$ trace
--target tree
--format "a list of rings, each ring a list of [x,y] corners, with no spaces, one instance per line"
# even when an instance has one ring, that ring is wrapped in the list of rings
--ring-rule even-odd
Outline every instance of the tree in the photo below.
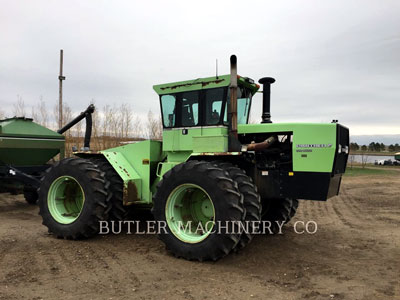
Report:
[[[65,138],[65,155],[66,157],[70,157],[72,155],[72,151],[71,138],[72,137],[71,130],[67,130],[64,134]],[[62,116],[63,122],[62,126],[64,126],[69,122],[72,120],[72,113],[71,109],[68,105],[68,104],[64,102],[63,105],[63,109]],[[53,113],[53,119],[56,121],[55,128],[59,129],[61,128],[57,128],[59,123],[58,124],[59,117],[58,102],[57,100],[57,104],[54,106]]]
[[[119,135],[122,139],[126,139],[130,135],[132,124],[132,119],[133,115],[131,107],[128,104],[124,103],[120,105],[118,112],[119,127],[120,131]]]
[[[368,156],[367,153],[368,147],[365,145],[364,144],[361,148],[362,152],[361,153],[361,162],[362,168],[365,168],[365,166],[368,160]],[[371,142],[370,146],[372,144]]]
[[[63,122],[62,126],[64,126],[69,122],[72,120],[72,113],[71,109],[66,102],[63,102],[63,107],[62,118]],[[58,127],[59,121],[59,108],[58,99],[57,102],[53,109],[53,119],[56,121],[55,128],[59,129]]]
[[[397,142],[394,146],[395,146],[395,151],[400,151],[400,146]]]
[[[161,119],[160,117],[156,118],[155,118],[153,113],[150,109],[147,116],[147,135],[149,139],[156,139],[160,140],[162,137],[162,124]]]
[[[13,113],[15,117],[25,117],[26,113],[25,108],[25,104],[21,96],[19,95],[17,95],[17,101],[14,105],[13,103]]]
[[[371,151],[375,151],[375,143],[373,142],[371,142],[368,147],[368,150]]]
[[[352,169],[354,161],[355,161],[355,155],[354,154],[350,154],[349,156],[349,160],[350,168]]]
[[[40,117],[40,124],[43,126],[47,127],[48,125],[49,118],[46,106],[44,101],[43,100],[42,95],[40,98],[40,103],[39,101],[38,107],[39,113],[38,113]]]
[[[378,142],[376,142],[375,145],[375,149],[374,150],[378,152],[382,151],[381,150],[381,144]]]
[[[361,160],[362,168],[366,168],[365,167],[368,161],[368,154],[367,156],[366,152],[362,152],[361,156]]]
[[[388,148],[389,152],[395,152],[396,150],[395,145],[391,144],[391,146],[390,144]]]
[[[32,107],[32,117],[35,122],[45,127],[48,127],[48,124],[49,118],[46,106],[44,101],[43,100],[42,96],[41,96],[38,104],[36,107]]]
[[[360,146],[356,143],[350,143],[350,150],[352,151],[356,151],[360,149]]]

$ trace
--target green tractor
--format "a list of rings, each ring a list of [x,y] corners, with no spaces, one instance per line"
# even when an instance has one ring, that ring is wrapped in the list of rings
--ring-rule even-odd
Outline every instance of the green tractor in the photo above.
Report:
[[[342,175],[345,171],[349,149],[349,130],[335,121],[325,124],[293,123],[272,123],[270,119],[270,86],[275,80],[271,78],[263,78],[259,81],[263,86],[263,108],[261,124],[249,124],[249,114],[253,95],[261,88],[250,78],[237,75],[236,56],[231,55],[231,74],[153,86],[160,99],[163,128],[163,141],[147,140],[97,152],[86,151],[74,153],[76,157],[63,159],[48,169],[42,180],[39,195],[40,214],[43,218],[43,223],[57,238],[74,239],[89,238],[99,233],[102,225],[124,220],[129,209],[137,211],[151,210],[157,225],[159,237],[173,255],[191,260],[216,260],[247,245],[259,228],[259,224],[267,224],[272,232],[276,232],[295,215],[300,199],[324,201],[338,194]],[[246,230],[237,230],[236,224]]]

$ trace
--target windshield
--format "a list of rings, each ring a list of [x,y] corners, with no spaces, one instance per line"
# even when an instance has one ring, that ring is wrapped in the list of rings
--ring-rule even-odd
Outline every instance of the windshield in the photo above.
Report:
[[[238,87],[237,92],[237,123],[240,124],[247,124],[251,105],[251,100],[252,96],[251,91],[247,89],[242,87]],[[224,116],[224,123],[228,125],[227,112],[227,107],[228,103],[230,100],[230,91],[228,91],[227,100]]]

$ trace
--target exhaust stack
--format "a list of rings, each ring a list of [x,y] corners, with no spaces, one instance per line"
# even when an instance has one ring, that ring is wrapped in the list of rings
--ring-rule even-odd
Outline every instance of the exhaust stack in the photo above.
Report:
[[[238,88],[237,79],[237,59],[236,55],[231,55],[230,60],[230,89],[229,122],[229,132],[233,137],[237,138],[237,86]]]
[[[230,97],[228,100],[228,118],[229,122],[228,135],[228,152],[236,152],[241,151],[242,147],[238,139],[237,126],[237,89],[238,85],[237,64],[237,58],[235,55],[231,55],[230,60],[230,70],[231,68],[230,77]]]
[[[270,101],[271,89],[271,84],[275,82],[275,79],[271,77],[264,77],[259,80],[259,83],[263,85],[263,100],[262,115],[262,119],[261,123],[272,123],[271,118],[270,109],[270,105],[271,99]]]

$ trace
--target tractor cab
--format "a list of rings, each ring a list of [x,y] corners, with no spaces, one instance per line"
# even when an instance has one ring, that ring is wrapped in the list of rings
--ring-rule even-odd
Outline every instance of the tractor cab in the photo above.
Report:
[[[182,159],[182,156],[186,158],[196,153],[203,153],[228,152],[228,136],[229,118],[228,107],[230,96],[230,75],[223,75],[223,76],[203,78],[185,81],[152,86],[160,98],[161,113],[163,126],[163,151],[172,152],[168,156],[168,160]],[[252,97],[260,87],[251,79],[238,76],[237,93],[237,108],[238,112],[237,117],[239,125],[248,123]],[[179,154],[179,158],[175,157]]]
[[[154,90],[159,94],[163,125],[164,129],[183,128],[211,126],[228,126],[228,113],[227,104],[230,97],[229,85],[230,83],[230,75],[223,76],[204,78],[181,82],[158,85],[154,86]],[[243,77],[238,77],[237,97],[238,121],[239,125],[248,123],[252,97],[259,87],[251,79]]]

